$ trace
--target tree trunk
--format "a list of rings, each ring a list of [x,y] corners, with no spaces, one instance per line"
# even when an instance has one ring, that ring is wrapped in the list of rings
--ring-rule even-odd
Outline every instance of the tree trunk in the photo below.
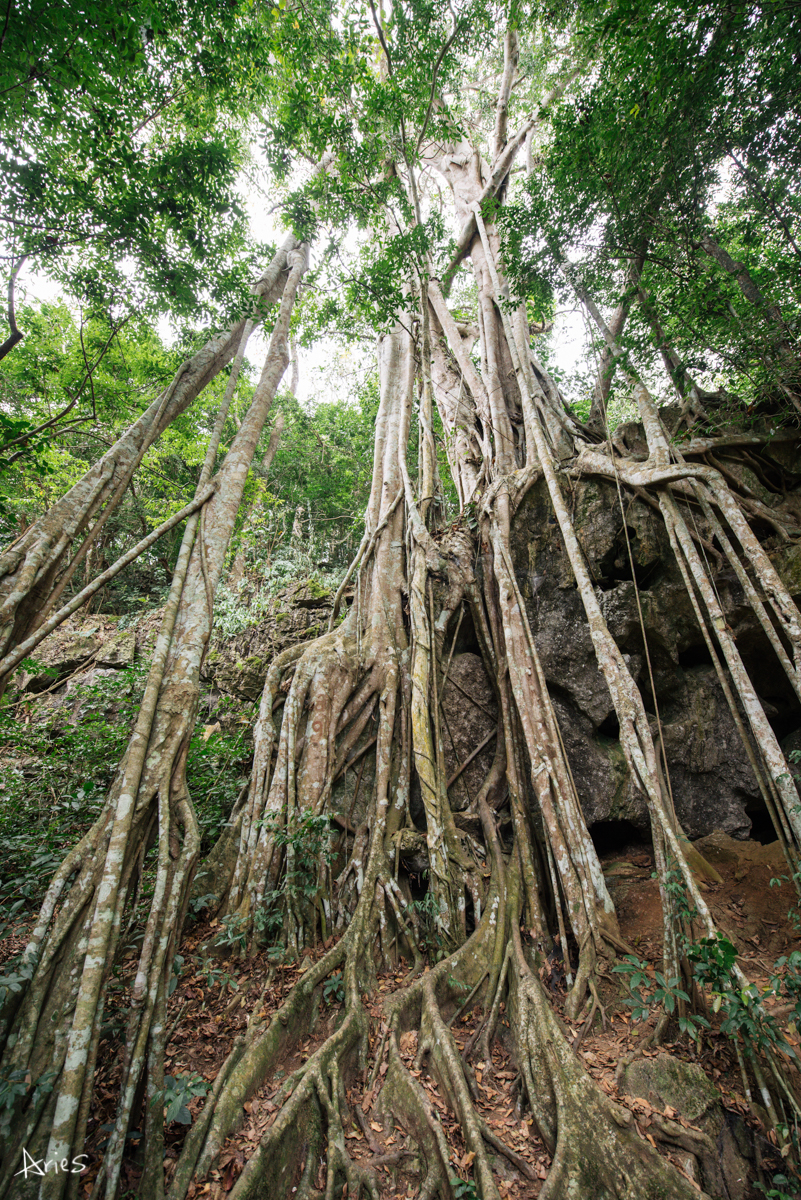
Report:
[[[235,357],[245,335],[260,319],[259,313],[281,296],[287,255],[294,243],[290,237],[254,288],[254,312],[226,332],[215,335],[200,351],[183,363],[169,385],[93,467],[42,517],[33,523],[0,557],[0,654],[4,655],[27,636],[60,594],[59,577],[67,569],[71,575],[125,492],[147,450],[179,414],[184,412],[213,378]],[[84,538],[69,567],[66,563],[77,539]]]
[[[136,727],[101,817],[56,874],[23,960],[31,983],[3,1010],[4,1070],[25,1070],[38,1081],[47,1069],[56,1080],[47,1100],[31,1098],[3,1149],[4,1194],[14,1195],[16,1168],[24,1147],[51,1160],[71,1159],[83,1146],[90,1108],[104,994],[120,935],[123,916],[151,838],[158,838],[157,876],[132,993],[117,1120],[103,1166],[107,1195],[116,1195],[121,1158],[141,1079],[147,1068],[148,1094],[145,1174],[154,1195],[163,1194],[163,1122],[151,1112],[163,1067],[165,998],[199,846],[199,832],[185,777],[186,757],[197,711],[200,667],[210,638],[213,602],[250,465],[279,381],[288,363],[289,318],[306,261],[306,248],[285,251],[288,273],[265,364],[250,407],[216,479],[216,489],[202,510],[189,519]],[[223,407],[198,485],[206,490],[227,412]],[[72,1176],[53,1172],[44,1178],[42,1195],[61,1198]]]

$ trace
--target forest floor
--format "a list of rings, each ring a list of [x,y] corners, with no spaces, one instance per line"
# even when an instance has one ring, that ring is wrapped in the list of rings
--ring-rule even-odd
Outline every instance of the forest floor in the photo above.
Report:
[[[172,1031],[167,1043],[167,1073],[175,1078],[194,1076],[211,1086],[228,1052],[258,1007],[268,1015],[279,1008],[295,981],[324,950],[323,944],[296,963],[272,962],[266,952],[245,960],[214,944],[220,931],[215,922],[198,920],[188,926],[180,951],[184,962],[168,1007]],[[714,919],[736,946],[745,972],[760,987],[768,984],[776,958],[798,947],[798,933],[787,911],[791,903],[790,884],[770,885],[787,872],[778,843],[737,842],[715,833],[698,844],[723,880],[702,885]],[[517,1073],[509,1054],[506,1017],[503,1011],[492,1051],[492,1068],[474,1069],[476,1103],[488,1125],[510,1152],[493,1158],[500,1195],[525,1200],[539,1195],[551,1158],[520,1104]],[[646,1022],[633,1022],[620,976],[603,967],[599,991],[603,1007],[586,1030],[580,1020],[567,1027],[586,1068],[608,1095],[632,1112],[641,1135],[650,1140],[649,1126],[656,1111],[687,1126],[692,1123],[673,1107],[655,1108],[647,1099],[623,1094],[615,1075],[621,1062],[633,1056],[656,1022],[654,1010]],[[306,1037],[288,1048],[286,1056],[244,1107],[242,1127],[226,1144],[207,1180],[194,1186],[189,1195],[217,1200],[225,1196],[278,1109],[272,1100],[287,1077],[331,1034],[341,1016],[343,993],[337,976],[325,988]],[[622,937],[652,972],[659,969],[661,954],[661,909],[648,845],[636,843],[602,855],[602,863],[617,909]],[[375,1093],[356,1077],[346,1091],[352,1120],[346,1132],[352,1157],[366,1162],[381,1159],[382,1196],[415,1198],[420,1186],[419,1164],[401,1125],[375,1116]],[[661,1048],[638,1051],[647,1059],[666,1054],[699,1065],[719,1090],[724,1107],[762,1148],[761,1160],[771,1166],[771,1141],[751,1114],[743,1092],[736,1056],[713,1020],[713,1028],[703,1036],[700,1048],[671,1029]],[[99,1102],[90,1120],[87,1150],[91,1160],[82,1183],[82,1195],[90,1194],[116,1103],[119,1071],[118,1036],[124,1024],[126,979],[136,962],[133,951],[112,982],[107,1010],[108,1035],[100,1051],[96,1094]],[[399,1043],[407,1065],[424,1088],[446,1134],[454,1172],[469,1180],[472,1155],[466,1150],[456,1118],[446,1107],[423,1061],[416,1063],[417,1034],[407,1031]],[[379,974],[378,992],[362,998],[370,1016],[370,1049],[376,1049],[382,1032],[384,995],[403,987],[410,970],[402,958],[394,971]],[[458,1045],[466,1048],[483,1015],[480,1003],[453,1022]],[[557,1009],[562,1013],[565,990],[562,962],[540,971]],[[167,1179],[189,1127],[174,1121],[167,1129]],[[135,1189],[139,1175],[136,1132],[124,1170],[123,1188]],[[0,943],[0,962],[20,950],[24,930]],[[671,1160],[684,1172],[687,1158],[675,1151]],[[205,1101],[197,1096],[188,1106],[194,1117]],[[792,1027],[786,1033],[791,1044],[798,1045],[798,1032]],[[322,1163],[318,1183],[325,1185]]]

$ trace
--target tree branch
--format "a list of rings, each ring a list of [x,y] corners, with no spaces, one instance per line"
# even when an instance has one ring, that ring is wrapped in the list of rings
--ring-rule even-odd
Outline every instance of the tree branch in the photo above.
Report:
[[[528,120],[507,143],[493,164],[490,179],[478,200],[479,207],[485,200],[495,195],[505,180],[511,169],[518,151],[525,142],[528,135],[539,123],[550,105],[563,94],[566,89],[579,73],[580,67],[576,66],[570,71],[563,81],[554,87],[544,100],[537,113]],[[477,230],[474,212],[467,220],[456,241],[456,250],[441,279],[443,293],[447,295],[454,275],[468,251]]]
[[[14,299],[15,281],[18,273],[28,256],[26,252],[12,266],[8,287],[8,322],[11,332],[9,336],[0,346],[0,359],[4,358],[25,335],[19,330],[16,324]]]
[[[80,336],[82,352],[86,368],[86,372],[76,393],[71,399],[69,404],[52,418],[0,447],[0,454],[7,452],[11,447],[28,442],[32,438],[39,435],[54,426],[72,410],[79,399],[88,381],[92,386],[92,400],[93,412],[92,417],[86,417],[70,423],[72,425],[96,417],[92,375],[99,365],[106,353],[112,341],[125,321],[118,326],[114,328],[106,341],[93,365],[89,367],[83,340],[83,329],[80,330]],[[7,465],[16,460],[20,454],[16,454],[8,461]],[[25,336],[20,333],[19,338]]]

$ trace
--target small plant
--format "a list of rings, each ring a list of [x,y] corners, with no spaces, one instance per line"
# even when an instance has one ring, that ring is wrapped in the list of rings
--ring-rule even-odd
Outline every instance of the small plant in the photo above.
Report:
[[[766,1011],[761,1002],[762,994],[754,984],[741,985],[733,972],[737,954],[736,946],[719,933],[716,937],[703,939],[691,947],[688,954],[696,979],[710,991],[713,1011],[721,1013],[721,1032],[734,1037],[739,1036],[756,1049],[776,1048],[796,1060],[796,1053],[787,1042],[774,1018]],[[798,969],[801,964],[801,956],[795,951],[796,958],[790,971],[788,990],[801,986]],[[764,994],[779,993],[784,978],[777,974]],[[775,966],[781,970],[782,959]]]
[[[165,1076],[165,1087],[154,1099],[153,1103],[160,1101],[164,1104],[164,1121],[168,1124],[174,1121],[183,1124],[191,1124],[192,1118],[188,1105],[195,1097],[205,1097],[209,1090],[209,1085],[203,1081],[199,1075],[193,1074],[183,1076]]]
[[[466,1181],[457,1177],[452,1180],[453,1194],[457,1200],[479,1200],[475,1182],[471,1180]]]
[[[439,933],[440,916],[433,892],[429,889],[420,899],[411,901],[407,906],[417,926],[420,949],[423,953],[440,962],[444,954]]]
[[[329,977],[323,984],[323,996],[327,1005],[340,1004],[345,1001],[345,989],[343,976],[341,972],[337,972]]]
[[[210,959],[205,959],[198,972],[206,981],[207,987],[218,985],[221,989],[221,996],[228,989],[235,992],[240,987],[230,972],[218,966]]]
[[[10,1131],[17,1102],[28,1094],[30,1087],[30,1074],[24,1070],[15,1070],[6,1077],[0,1077],[0,1136],[7,1137]],[[41,1098],[51,1092],[56,1075],[55,1071],[49,1071],[40,1076],[33,1089],[33,1103],[35,1107]]]
[[[332,857],[330,822],[328,816],[305,813],[288,828],[272,819],[264,820],[264,825],[272,834],[275,845],[286,850],[286,869],[282,888],[270,892],[265,895],[261,910],[256,917],[257,929],[266,935],[265,941],[277,939],[283,926],[287,905],[311,921],[315,919],[313,910],[321,889],[320,878],[324,867],[330,864]]]
[[[0,1008],[4,1005],[9,995],[19,993],[24,985],[32,978],[35,966],[34,962],[24,963],[18,958],[7,963],[5,967],[16,967],[17,969],[8,971],[0,976]]]
[[[8,1135],[16,1106],[18,1100],[28,1093],[27,1072],[23,1070],[12,1071],[7,1077],[0,1077],[0,1132],[4,1137]]]
[[[754,1187],[765,1195],[770,1200],[797,1200],[801,1193],[798,1184],[798,1180],[790,1180],[786,1175],[779,1173],[772,1176],[772,1185],[766,1185],[758,1181],[754,1181]]]
[[[229,948],[241,954],[245,952],[247,939],[245,922],[239,914],[229,914],[221,919],[221,929],[214,941],[214,945],[224,948]]]
[[[209,893],[195,898],[190,901],[189,907],[192,912],[197,915],[205,909],[211,909],[217,904],[218,898],[215,893]]]
[[[180,955],[176,955],[173,960],[170,979],[167,986],[167,997],[172,996],[178,984],[185,962],[184,957]]]
[[[797,1028],[801,1026],[801,952],[795,950],[788,956],[782,956],[774,963],[774,973],[770,982],[771,989],[777,996],[784,995],[793,1005],[793,1014],[792,1018]]]
[[[652,1006],[659,1007],[672,1016],[679,1007],[679,1002],[690,1003],[690,997],[680,986],[681,980],[677,977],[666,978],[661,972],[655,970],[645,961],[638,960],[629,954],[613,968],[614,972],[626,976],[625,983],[630,995],[625,1002],[632,1007],[634,1020],[643,1021],[648,1018]],[[695,1014],[678,1015],[678,1023],[681,1031],[698,1042],[702,1027],[709,1028],[709,1022],[702,1016]]]

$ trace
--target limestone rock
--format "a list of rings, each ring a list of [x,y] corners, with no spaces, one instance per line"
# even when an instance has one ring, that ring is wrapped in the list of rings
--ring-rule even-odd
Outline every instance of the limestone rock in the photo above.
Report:
[[[114,634],[103,641],[98,653],[97,662],[103,666],[126,667],[133,664],[136,652],[136,636],[132,629]]]
[[[294,607],[294,592],[276,598],[271,609],[262,620],[230,638],[215,636],[204,668],[203,679],[212,683],[223,692],[254,701],[259,701],[271,660],[288,647],[320,635],[326,631],[331,608],[330,601],[317,597],[314,603],[305,603]]]
[[[133,630],[116,631],[116,619],[103,616],[88,618],[79,613],[72,620],[55,630],[33,651],[30,661],[36,666],[24,672],[19,683],[20,690],[35,693],[48,689],[83,666],[93,664],[111,667],[126,667],[132,665],[136,656],[136,636]]]
[[[660,514],[645,502],[627,500],[625,523],[614,484],[593,479],[571,480],[567,499],[603,614],[640,688],[655,740],[658,736],[657,705],[662,725],[676,810],[690,838],[699,838],[717,829],[737,838],[749,837],[753,815],[762,813],[763,805],[750,764],[721,689],[670,546]],[[627,820],[646,832],[650,824],[644,799],[633,785],[619,741],[617,719],[606,683],[597,665],[588,626],[544,480],[536,482],[516,513],[512,534],[512,551],[517,577],[588,824]],[[726,564],[715,564],[714,582],[729,624],[763,705],[781,737],[801,727],[801,711],[771,648],[753,616],[736,575]],[[795,593],[801,592],[801,573],[790,548],[773,553],[776,565]],[[627,445],[639,445],[637,425],[621,429]],[[699,514],[695,522],[700,536],[710,539]]]

